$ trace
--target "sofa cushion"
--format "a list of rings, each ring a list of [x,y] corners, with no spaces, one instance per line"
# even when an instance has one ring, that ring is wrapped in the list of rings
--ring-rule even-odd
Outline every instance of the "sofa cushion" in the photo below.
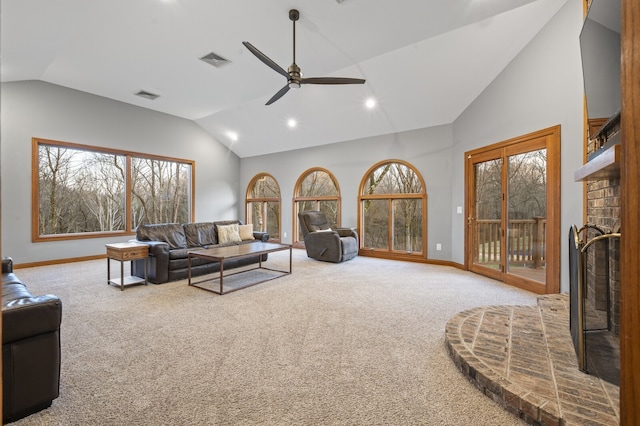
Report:
[[[253,226],[252,224],[248,224],[246,225],[238,225],[239,234],[242,241],[247,241],[255,239],[253,233]]]
[[[184,231],[186,238],[187,247],[197,247],[208,246],[217,244],[215,229],[215,226],[213,222],[202,222],[198,223],[189,223],[183,225]]]
[[[173,223],[168,223],[166,224],[148,224],[139,226],[136,232],[136,238],[140,241],[160,241],[168,243],[171,249],[188,247],[183,227],[181,224]]]
[[[238,229],[238,224],[233,224],[229,225],[217,225],[218,237],[219,244],[237,243],[242,241]]]

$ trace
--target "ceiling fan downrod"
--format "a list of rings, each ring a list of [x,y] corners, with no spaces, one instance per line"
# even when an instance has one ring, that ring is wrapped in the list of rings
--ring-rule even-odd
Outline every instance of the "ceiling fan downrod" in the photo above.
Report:
[[[289,17],[293,24],[293,62],[288,69],[288,71],[290,78],[287,85],[291,88],[296,88],[296,89],[301,87],[300,80],[300,69],[296,63],[296,22],[299,18],[299,11],[295,9],[291,9],[289,12]]]

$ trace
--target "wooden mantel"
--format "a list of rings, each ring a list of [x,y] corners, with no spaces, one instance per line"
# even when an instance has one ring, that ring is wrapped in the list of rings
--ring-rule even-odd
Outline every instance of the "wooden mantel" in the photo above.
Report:
[[[620,174],[620,166],[619,168],[621,146],[618,144],[610,147],[604,152],[578,169],[574,174],[574,181],[583,181],[593,179],[598,179],[617,178]]]

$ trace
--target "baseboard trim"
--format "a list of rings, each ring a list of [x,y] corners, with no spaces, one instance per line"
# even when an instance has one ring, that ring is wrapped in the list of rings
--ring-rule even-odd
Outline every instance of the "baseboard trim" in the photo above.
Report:
[[[49,260],[45,261],[24,263],[18,264],[13,264],[13,269],[19,269],[44,266],[79,262],[93,260],[106,259],[106,254],[102,254],[100,255],[89,256],[70,258]],[[462,270],[466,270],[464,265],[456,262],[443,260],[425,259],[393,259],[391,260],[406,261],[452,267]],[[370,256],[359,254],[365,257],[374,257],[383,258],[379,256]]]
[[[462,270],[466,270],[465,265],[452,261],[431,259],[425,258],[405,256],[404,257],[392,258],[390,259],[375,252],[369,252],[365,250],[359,250],[359,256],[386,259],[400,261],[405,261],[417,263],[431,264],[436,265],[453,267]]]
[[[100,255],[88,256],[72,258],[58,259],[37,262],[33,262],[17,264],[13,264],[13,269],[18,269],[34,267],[47,266],[61,264],[72,263],[92,260],[105,259],[107,254],[102,254]]]

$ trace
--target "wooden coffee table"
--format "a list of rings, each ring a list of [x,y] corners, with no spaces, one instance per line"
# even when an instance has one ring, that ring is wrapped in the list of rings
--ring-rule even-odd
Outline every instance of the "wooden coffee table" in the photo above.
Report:
[[[278,278],[292,273],[292,246],[289,244],[283,244],[259,242],[257,243],[243,244],[205,249],[201,249],[189,251],[188,256],[188,285],[193,286],[221,295]],[[225,262],[255,256],[261,256],[257,267],[242,270],[231,274],[227,274],[226,277],[259,269],[278,272],[281,274],[245,284],[241,286],[225,291],[223,282],[225,277],[224,272],[224,268]],[[196,283],[192,283],[191,274],[191,258],[202,258],[220,262],[219,277],[213,278],[214,281],[219,279],[219,291],[199,285],[206,280]],[[285,250],[289,250],[289,267],[288,271],[268,268],[262,266],[262,255],[265,254]]]

